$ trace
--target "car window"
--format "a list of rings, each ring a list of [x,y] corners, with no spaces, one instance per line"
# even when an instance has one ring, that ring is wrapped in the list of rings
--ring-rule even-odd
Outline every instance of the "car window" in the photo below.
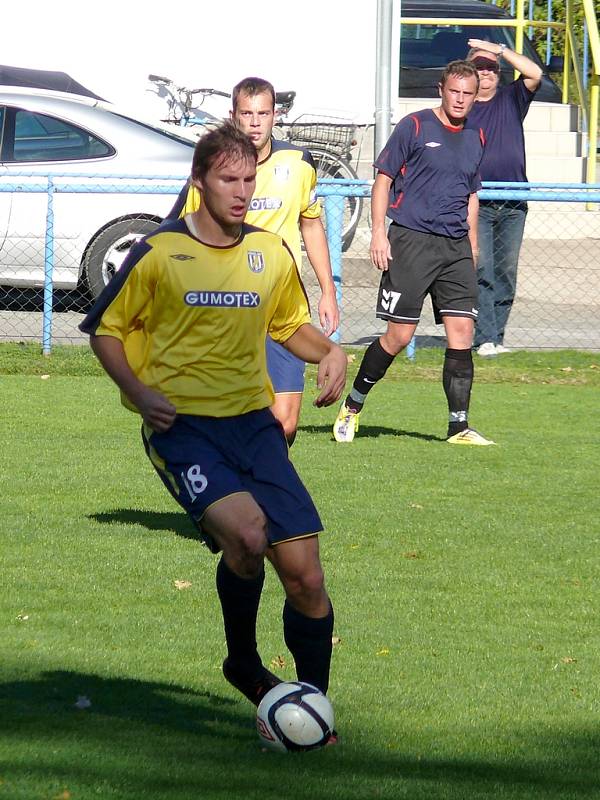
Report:
[[[420,67],[425,68],[445,66],[451,60],[466,58],[469,47],[467,43],[470,37],[507,45],[512,50],[515,46],[515,29],[508,26],[466,25],[402,24],[401,30],[400,62],[402,67]],[[538,54],[526,36],[523,42],[523,51],[525,55],[541,65]]]
[[[412,25],[403,23],[401,33],[400,58],[402,67],[415,67],[428,68],[445,66],[449,61],[465,58],[468,51],[468,39],[473,38],[483,39],[505,44],[512,48],[514,44],[514,34],[511,28],[497,27],[493,29],[487,26],[463,26],[459,25],[445,26],[420,24]]]
[[[148,121],[131,117],[121,113],[111,112],[116,116],[134,123],[137,126],[154,132],[158,132],[162,136],[177,142],[185,144],[194,147],[197,140],[190,128],[186,134],[185,128],[181,129],[181,133],[178,133],[176,128],[166,123],[154,124]]]
[[[468,51],[468,39],[475,38],[505,44],[513,50],[515,46],[515,29],[509,26],[489,26],[484,23],[471,26],[458,24],[448,25],[421,23],[412,24],[402,23],[400,49],[399,97],[438,97],[438,83],[444,66],[452,60],[465,58]],[[537,101],[563,102],[560,88],[545,74],[536,96]],[[501,61],[500,83],[505,86],[514,80],[514,70],[507,61]],[[543,69],[543,64],[529,39],[524,36],[523,53]]]
[[[20,162],[43,162],[87,159],[110,155],[114,152],[112,147],[88,132],[62,120],[46,115],[18,109],[15,113],[15,129],[13,155],[6,160]]]

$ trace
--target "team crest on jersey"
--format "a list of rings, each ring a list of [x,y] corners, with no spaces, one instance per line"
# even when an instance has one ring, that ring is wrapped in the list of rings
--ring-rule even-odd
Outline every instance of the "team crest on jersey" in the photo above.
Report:
[[[248,265],[250,269],[253,273],[259,273],[263,271],[265,266],[264,257],[262,252],[258,251],[248,251],[247,255],[248,259]]]
[[[286,165],[278,165],[274,167],[274,175],[275,179],[279,181],[284,182],[288,181],[290,173],[289,167]]]

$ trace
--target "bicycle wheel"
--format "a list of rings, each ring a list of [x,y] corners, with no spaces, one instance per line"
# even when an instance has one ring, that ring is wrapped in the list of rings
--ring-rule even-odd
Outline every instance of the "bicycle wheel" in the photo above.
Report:
[[[308,148],[314,160],[318,178],[329,179],[345,179],[357,180],[358,176],[352,167],[340,157],[326,150],[308,145]],[[344,213],[342,239],[342,251],[346,251],[352,243],[363,210],[363,197],[344,197]],[[324,223],[326,226],[326,214]]]

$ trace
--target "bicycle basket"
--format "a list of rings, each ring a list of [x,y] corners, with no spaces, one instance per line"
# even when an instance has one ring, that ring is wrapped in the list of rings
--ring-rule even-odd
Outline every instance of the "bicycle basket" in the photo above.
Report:
[[[288,130],[288,137],[291,142],[302,146],[321,145],[326,149],[346,153],[356,144],[356,124],[342,121],[336,118],[327,119],[323,117],[317,121],[303,121],[299,118],[292,123]]]

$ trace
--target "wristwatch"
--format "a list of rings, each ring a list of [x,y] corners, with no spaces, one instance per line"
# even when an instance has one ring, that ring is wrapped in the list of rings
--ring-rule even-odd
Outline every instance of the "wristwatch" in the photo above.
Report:
[[[508,46],[504,43],[501,43],[500,45],[499,43],[500,51],[498,54],[499,57],[502,57],[504,52],[507,47]]]

